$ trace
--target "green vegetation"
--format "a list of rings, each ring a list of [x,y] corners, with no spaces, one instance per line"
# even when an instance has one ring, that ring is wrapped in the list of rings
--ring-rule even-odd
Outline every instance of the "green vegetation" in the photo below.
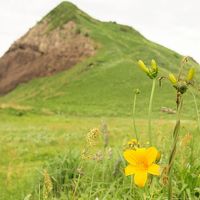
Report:
[[[91,38],[95,41],[99,48],[96,55],[84,61],[67,71],[59,73],[53,76],[33,80],[26,84],[22,84],[16,89],[7,95],[0,98],[0,103],[13,104],[18,104],[24,106],[31,106],[32,112],[43,113],[43,110],[49,110],[50,112],[76,116],[115,116],[119,117],[132,115],[132,102],[134,88],[140,88],[142,96],[138,98],[137,113],[138,117],[143,118],[147,113],[144,107],[148,102],[148,97],[150,92],[151,86],[148,81],[148,77],[141,73],[137,65],[137,61],[142,58],[147,64],[152,58],[157,61],[160,67],[160,74],[168,76],[169,69],[172,72],[177,72],[177,67],[182,59],[180,55],[166,48],[156,44],[146,39],[140,34],[132,28],[111,22],[106,23],[94,20],[79,10],[73,5],[64,2],[44,18],[49,18],[49,28],[61,27],[64,23],[68,21],[68,12],[72,13],[77,19],[81,34],[88,33]],[[174,109],[175,105],[171,99],[175,97],[175,90],[171,93],[171,85],[167,81],[163,81],[162,91],[157,85],[155,93],[154,113],[162,117],[166,117],[160,111],[161,107],[169,107]],[[194,117],[195,110],[192,107],[193,101],[190,95],[185,103],[185,115],[188,117]],[[189,65],[198,66],[193,61],[189,61]]]
[[[137,66],[137,61],[142,58],[146,63],[153,58],[159,63],[159,74],[167,76],[169,72],[176,73],[181,59],[180,55],[145,38],[139,33],[130,27],[117,24],[113,22],[104,23],[93,19],[70,3],[64,2],[44,18],[49,20],[49,31],[61,28],[67,21],[74,20],[78,25],[79,30],[76,34],[86,34],[94,40],[98,46],[97,55],[84,61],[67,71],[48,77],[36,79],[21,85],[8,94],[0,98],[0,156],[0,200],[34,200],[43,199],[45,191],[44,171],[45,169],[52,185],[47,195],[49,200],[76,199],[83,200],[96,198],[105,199],[166,199],[167,192],[161,177],[160,182],[152,180],[152,187],[140,189],[133,185],[130,177],[125,177],[123,171],[126,164],[124,160],[118,163],[126,144],[134,135],[134,130],[132,116],[134,91],[138,87],[142,93],[137,96],[136,115],[137,130],[143,146],[148,146],[147,135],[147,123],[148,105],[151,86],[149,79]],[[173,190],[176,199],[198,199],[200,195],[200,162],[198,158],[200,133],[197,128],[195,107],[200,102],[195,103],[189,91],[184,97],[184,107],[182,111],[184,120],[180,132],[180,140],[174,167]],[[152,132],[155,137],[154,144],[161,153],[160,165],[164,167],[168,161],[168,155],[172,138],[171,134],[175,123],[175,116],[160,112],[161,107],[175,108],[176,91],[169,82],[164,80],[160,88],[157,82],[153,104],[152,117]],[[92,150],[93,154],[101,152],[106,156],[101,160],[87,160],[80,158],[87,142],[85,137],[91,128],[102,127],[102,123],[107,123],[109,132],[109,143],[105,149],[103,135],[99,136],[97,146]],[[190,66],[199,67],[192,59],[184,69],[186,74]],[[111,158],[107,154],[109,149],[112,149]],[[198,98],[198,93],[194,89],[194,93]]]
[[[77,21],[77,16],[78,8],[76,6],[72,4],[67,2],[63,2],[49,13],[44,19],[47,19],[49,21],[50,31],[58,27],[60,27],[68,22],[72,20],[75,21]]]
[[[20,200],[31,193],[33,199],[38,200],[39,190],[42,197],[43,194],[43,170],[47,169],[55,185],[55,190],[50,194],[58,197],[63,196],[61,199],[71,199],[74,191],[74,185],[78,181],[77,170],[79,167],[81,158],[80,156],[86,144],[86,137],[89,130],[94,127],[102,128],[102,123],[107,123],[109,132],[109,140],[108,147],[104,150],[102,137],[98,138],[98,146],[94,150],[94,154],[98,152],[108,152],[109,147],[113,150],[111,158],[105,157],[102,161],[88,160],[81,161],[82,169],[84,175],[80,177],[79,185],[75,199],[87,199],[90,193],[90,199],[94,199],[97,197],[107,199],[131,199],[135,195],[141,195],[142,189],[138,190],[136,186],[130,189],[131,182],[131,178],[124,176],[123,169],[126,165],[124,161],[120,163],[115,175],[113,175],[118,160],[123,151],[125,146],[133,134],[132,120],[129,118],[79,118],[73,117],[67,118],[61,115],[53,116],[39,116],[35,115],[19,116],[8,116],[1,113],[0,136],[0,152],[1,156],[0,165],[0,199],[5,200]],[[200,172],[198,154],[200,148],[198,144],[199,138],[199,133],[196,129],[196,122],[188,120],[183,122],[181,132],[179,148],[175,165],[175,172],[176,176],[174,181],[175,185],[174,190],[175,194],[182,199],[187,199],[187,195],[190,195],[192,200],[199,195],[199,189],[200,180],[198,177]],[[162,155],[160,164],[163,168],[168,161],[169,143],[172,141],[170,136],[176,120],[155,120],[153,123],[153,132],[157,138],[155,146],[159,149]],[[158,194],[161,200],[166,196],[166,192],[162,186],[162,179],[159,185],[155,182],[151,188],[150,193],[144,193],[143,197],[153,195],[154,199],[158,199]],[[141,138],[142,144],[146,146],[148,136],[147,131],[147,120],[137,120],[137,127]],[[93,172],[94,174],[92,186],[91,183]],[[192,146],[195,148],[192,152]],[[94,165],[96,169],[94,173]]]

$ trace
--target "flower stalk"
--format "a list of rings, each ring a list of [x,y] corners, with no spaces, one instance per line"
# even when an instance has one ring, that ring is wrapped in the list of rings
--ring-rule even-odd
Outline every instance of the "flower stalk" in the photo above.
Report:
[[[152,109],[153,100],[155,89],[156,83],[156,79],[153,79],[152,83],[152,87],[151,92],[149,103],[148,114],[148,130],[149,142],[151,146],[152,144],[152,130],[151,119],[152,121],[151,117]]]
[[[192,84],[192,82],[195,72],[194,68],[190,68],[188,72],[187,77],[184,79],[181,77],[183,69],[184,64],[188,62],[188,58],[186,56],[182,61],[180,67],[179,73],[177,78],[171,73],[170,73],[168,78],[169,80],[172,84],[175,89],[176,89],[177,95],[176,99],[177,111],[176,123],[173,132],[173,140],[172,147],[169,158],[168,165],[168,169],[167,171],[169,179],[168,186],[168,199],[171,200],[173,199],[172,184],[172,169],[173,167],[176,154],[178,140],[179,136],[180,128],[180,116],[183,103],[183,94],[188,90],[188,86]],[[193,95],[195,103],[195,96],[194,97]]]
[[[138,141],[139,141],[139,137],[137,131],[135,117],[136,104],[137,100],[137,95],[140,94],[139,88],[138,90],[137,88],[134,92],[134,96],[133,107],[133,124],[135,136],[137,140]]]
[[[148,112],[148,132],[150,146],[152,143],[152,135],[151,120],[152,106],[155,89],[156,83],[156,78],[158,74],[158,66],[155,60],[153,58],[151,61],[151,66],[147,67],[142,60],[139,60],[138,63],[139,66],[142,71],[151,79],[152,79],[152,87],[150,96]]]
[[[182,96],[182,95],[177,92],[177,101],[176,99],[177,107],[177,117],[176,122],[173,133],[173,143],[169,159],[168,166],[168,175],[169,179],[168,188],[168,199],[171,200],[173,199],[172,192],[172,177],[171,170],[173,166],[176,153],[177,147],[178,138],[180,129],[180,115],[183,101]]]

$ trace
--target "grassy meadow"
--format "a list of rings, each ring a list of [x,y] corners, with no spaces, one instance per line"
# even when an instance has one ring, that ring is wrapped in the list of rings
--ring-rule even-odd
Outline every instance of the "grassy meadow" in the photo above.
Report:
[[[166,186],[162,184],[162,179],[155,177],[152,187],[141,189],[134,185],[130,177],[125,177],[124,172],[125,162],[122,158],[123,151],[129,140],[134,137],[132,122],[130,118],[122,118],[68,117],[60,115],[54,116],[39,116],[34,115],[20,116],[9,116],[6,114],[1,114],[0,150],[1,156],[0,179],[0,199],[45,199],[43,195],[44,185],[44,178],[43,171],[46,169],[51,177],[55,188],[50,193],[47,199],[94,199],[98,197],[100,199],[166,199]],[[198,143],[199,137],[196,122],[192,120],[184,120],[182,126],[180,140],[175,167],[174,192],[177,199],[198,199],[199,189],[199,164],[198,153],[200,149]],[[156,138],[154,143],[161,153],[161,159],[160,164],[162,167],[166,166],[170,145],[172,139],[171,135],[175,121],[173,120],[153,120],[153,132]],[[103,135],[98,138],[98,143],[91,153],[94,154],[102,152],[104,156],[101,160],[82,159],[81,154],[85,147],[86,143],[87,134],[91,128],[96,127],[102,129],[103,124],[107,124],[109,135],[108,144],[105,149]],[[138,128],[143,146],[148,146],[148,142],[146,120],[137,120]],[[74,193],[77,182],[79,182],[75,195]],[[81,171],[79,180],[79,174],[77,170],[79,167]]]
[[[123,153],[127,146],[129,140],[135,137],[133,122],[133,108],[134,90],[139,88],[141,92],[137,97],[135,116],[141,147],[149,147],[148,128],[148,105],[152,81],[138,68],[137,61],[141,59],[148,63],[151,59],[155,59],[159,66],[158,79],[161,75],[167,77],[170,72],[177,73],[182,56],[175,52],[152,42],[145,38],[133,28],[112,22],[101,22],[92,18],[68,2],[60,4],[44,18],[49,20],[49,31],[60,28],[71,19],[78,24],[78,33],[86,35],[96,42],[97,52],[95,56],[87,59],[68,70],[49,77],[38,78],[20,85],[14,90],[4,96],[0,97],[0,200],[101,200],[158,200],[168,199],[167,181],[164,176],[150,177],[144,189],[137,187],[131,177],[124,174],[124,168],[128,165],[123,157]],[[189,91],[184,95],[183,106],[181,114],[181,125],[172,176],[173,192],[173,200],[195,200],[200,198],[200,163],[199,156],[200,148],[199,143],[200,135],[198,127],[196,109],[193,97]],[[168,80],[163,80],[161,88],[157,80],[152,111],[152,143],[162,155],[159,162],[162,171],[167,166],[173,140],[173,132],[176,121],[176,115],[160,112],[161,108],[166,107],[176,111],[176,91]],[[199,104],[199,66],[193,59],[189,60],[183,71],[184,77],[191,66],[196,68],[195,88],[190,88],[197,97],[197,108]],[[88,148],[88,134],[92,128],[98,128],[100,132],[93,147]],[[83,155],[87,147],[88,155]]]

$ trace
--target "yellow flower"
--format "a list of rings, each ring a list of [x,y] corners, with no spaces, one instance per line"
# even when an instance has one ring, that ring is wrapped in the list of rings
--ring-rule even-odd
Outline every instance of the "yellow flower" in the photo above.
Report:
[[[127,161],[129,164],[125,169],[125,174],[126,176],[135,174],[134,175],[134,181],[136,185],[140,187],[144,187],[147,180],[147,177],[148,173],[149,173],[153,175],[160,175],[160,166],[154,163],[156,160],[158,152],[156,148],[155,147],[151,147],[149,148],[139,148],[135,150],[126,150],[124,153],[124,157]]]

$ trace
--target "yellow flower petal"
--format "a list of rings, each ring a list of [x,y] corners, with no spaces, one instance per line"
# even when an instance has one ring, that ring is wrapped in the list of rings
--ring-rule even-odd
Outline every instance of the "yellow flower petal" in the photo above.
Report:
[[[148,164],[149,165],[155,161],[157,157],[158,152],[156,148],[155,147],[151,147],[147,149],[146,152],[146,156]]]
[[[142,156],[146,154],[146,148],[140,148],[136,150],[138,156]]]
[[[135,166],[131,165],[128,165],[125,169],[125,174],[126,176],[135,174],[136,172],[136,170]]]
[[[148,173],[152,174],[153,175],[158,175],[159,177],[160,173],[160,169],[159,165],[155,164],[152,164],[152,165],[148,167]]]
[[[144,148],[138,148],[137,150],[136,148],[135,159],[137,164],[140,163],[146,162],[145,163],[147,162],[146,155],[146,149]]]
[[[146,149],[144,148],[138,148],[136,151],[136,155],[134,155],[138,158],[137,159],[141,158],[145,158],[144,157],[146,153]]]
[[[135,174],[134,179],[134,181],[136,185],[140,187],[144,187],[147,180],[147,172],[145,171],[139,171]]]
[[[127,161],[129,163],[133,165],[137,164],[136,163],[136,158],[135,154],[136,156],[136,151],[134,150],[126,150],[123,155],[124,155],[124,157]]]

